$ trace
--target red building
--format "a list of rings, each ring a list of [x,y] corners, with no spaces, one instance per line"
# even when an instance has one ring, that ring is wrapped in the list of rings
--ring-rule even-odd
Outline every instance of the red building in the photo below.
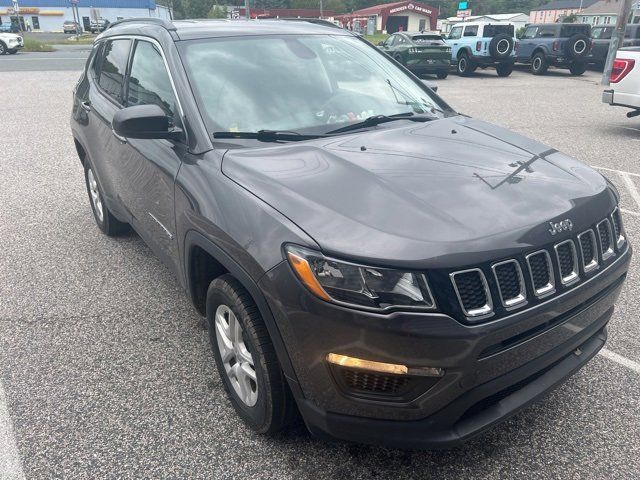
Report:
[[[374,17],[376,21],[376,31],[387,31],[387,33],[394,33],[398,31],[413,31],[436,30],[437,26],[438,8],[414,1],[403,1],[391,3],[382,4],[358,10],[350,14],[341,15],[334,17],[338,20],[346,27],[353,26],[356,22],[365,27],[369,18]]]

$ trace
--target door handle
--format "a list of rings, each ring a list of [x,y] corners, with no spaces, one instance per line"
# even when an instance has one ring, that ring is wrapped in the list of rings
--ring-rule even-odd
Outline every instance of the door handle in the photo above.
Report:
[[[113,128],[112,129],[112,133],[120,142],[124,144],[127,143],[127,139],[126,138],[121,136],[117,134]]]
[[[82,101],[81,104],[81,108],[86,111],[89,112],[91,109],[91,102],[89,101]]]

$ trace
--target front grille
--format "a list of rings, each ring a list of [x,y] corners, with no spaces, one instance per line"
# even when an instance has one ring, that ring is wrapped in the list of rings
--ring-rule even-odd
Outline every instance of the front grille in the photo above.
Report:
[[[583,270],[586,273],[595,269],[598,268],[598,262],[596,242],[594,233],[591,229],[578,235],[578,239],[581,253]]]
[[[519,263],[515,260],[509,260],[493,266],[494,275],[498,286],[502,303],[506,307],[512,307],[524,301],[526,297],[524,281]]]
[[[527,303],[527,292],[532,292],[535,296],[533,303],[556,293],[558,288],[562,291],[580,281],[582,275],[598,269],[603,262],[620,251],[626,240],[619,210],[617,208],[609,216],[578,235],[542,249],[525,255],[525,262],[521,262],[515,258],[504,260],[482,268],[470,268],[448,274],[456,294],[460,309],[454,306],[454,314],[462,312],[469,321],[475,321],[520,307]],[[492,273],[491,283],[486,283],[485,270]],[[497,296],[500,300],[494,310],[494,300]],[[560,277],[556,285],[555,277]]]
[[[605,219],[598,224],[597,227],[600,246],[603,261],[607,260],[610,257],[614,254],[612,239],[611,226],[609,220]]]
[[[474,317],[486,315],[492,312],[492,308],[491,299],[485,277],[482,271],[478,269],[472,269],[452,274],[452,279],[459,301],[467,316]]]
[[[624,244],[625,240],[623,233],[623,229],[621,216],[619,208],[617,208],[613,211],[612,215],[614,234],[616,241],[616,247],[619,248]]]
[[[386,375],[350,369],[342,369],[342,373],[345,384],[349,389],[364,392],[387,394],[392,394],[397,393],[405,387],[409,381],[408,376],[398,375]]]
[[[577,257],[574,244],[572,240],[567,240],[555,246],[556,253],[561,277],[560,279],[563,284],[570,284],[578,279],[577,264]]]

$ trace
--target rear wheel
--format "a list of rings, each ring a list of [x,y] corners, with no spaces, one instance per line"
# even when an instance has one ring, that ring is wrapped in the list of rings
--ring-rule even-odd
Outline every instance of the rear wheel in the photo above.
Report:
[[[548,70],[548,65],[545,57],[542,52],[537,52],[534,56],[532,60],[531,67],[531,72],[535,75],[543,75]]]
[[[2,55],[6,54],[7,50],[6,44],[4,42],[0,41],[0,55]]]
[[[440,71],[442,72],[437,72],[437,74],[436,74],[438,79],[446,79],[448,76],[448,72],[444,71]]]
[[[499,77],[506,77],[510,75],[512,73],[513,69],[513,65],[511,64],[504,63],[502,64],[498,64],[496,67],[496,71]]]
[[[579,62],[581,63],[574,63],[569,66],[570,73],[573,75],[577,76],[581,75],[586,72],[587,67],[587,63],[583,63]]]
[[[208,289],[206,309],[209,329],[209,335],[218,371],[230,400],[237,413],[254,431],[264,434],[272,434],[283,428],[295,417],[297,410],[292,396],[279,363],[272,343],[263,320],[254,301],[246,290],[233,276],[226,274],[212,281]]]
[[[476,70],[477,66],[469,58],[468,54],[464,51],[460,56],[458,61],[457,70],[460,76],[468,76],[472,74]]]
[[[116,219],[109,210],[104,202],[104,197],[91,166],[87,164],[85,167],[85,179],[92,209],[96,223],[102,232],[109,236],[118,236],[126,233],[129,229],[129,225]]]

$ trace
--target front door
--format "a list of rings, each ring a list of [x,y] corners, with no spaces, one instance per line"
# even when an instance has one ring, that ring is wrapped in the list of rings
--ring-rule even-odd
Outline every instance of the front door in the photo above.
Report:
[[[126,138],[127,151],[120,165],[123,201],[133,216],[133,224],[138,232],[171,269],[177,272],[177,262],[178,256],[174,207],[174,183],[181,164],[181,158],[186,152],[185,142],[162,139],[138,139]],[[181,126],[178,102],[165,64],[160,46],[154,42],[136,39],[127,82],[126,106],[130,107],[136,105],[155,104],[163,109],[174,125]]]
[[[522,37],[519,42],[519,47],[517,55],[518,60],[523,61],[529,61],[531,57],[536,44],[536,40],[537,32],[539,27],[531,26],[527,27]]]

